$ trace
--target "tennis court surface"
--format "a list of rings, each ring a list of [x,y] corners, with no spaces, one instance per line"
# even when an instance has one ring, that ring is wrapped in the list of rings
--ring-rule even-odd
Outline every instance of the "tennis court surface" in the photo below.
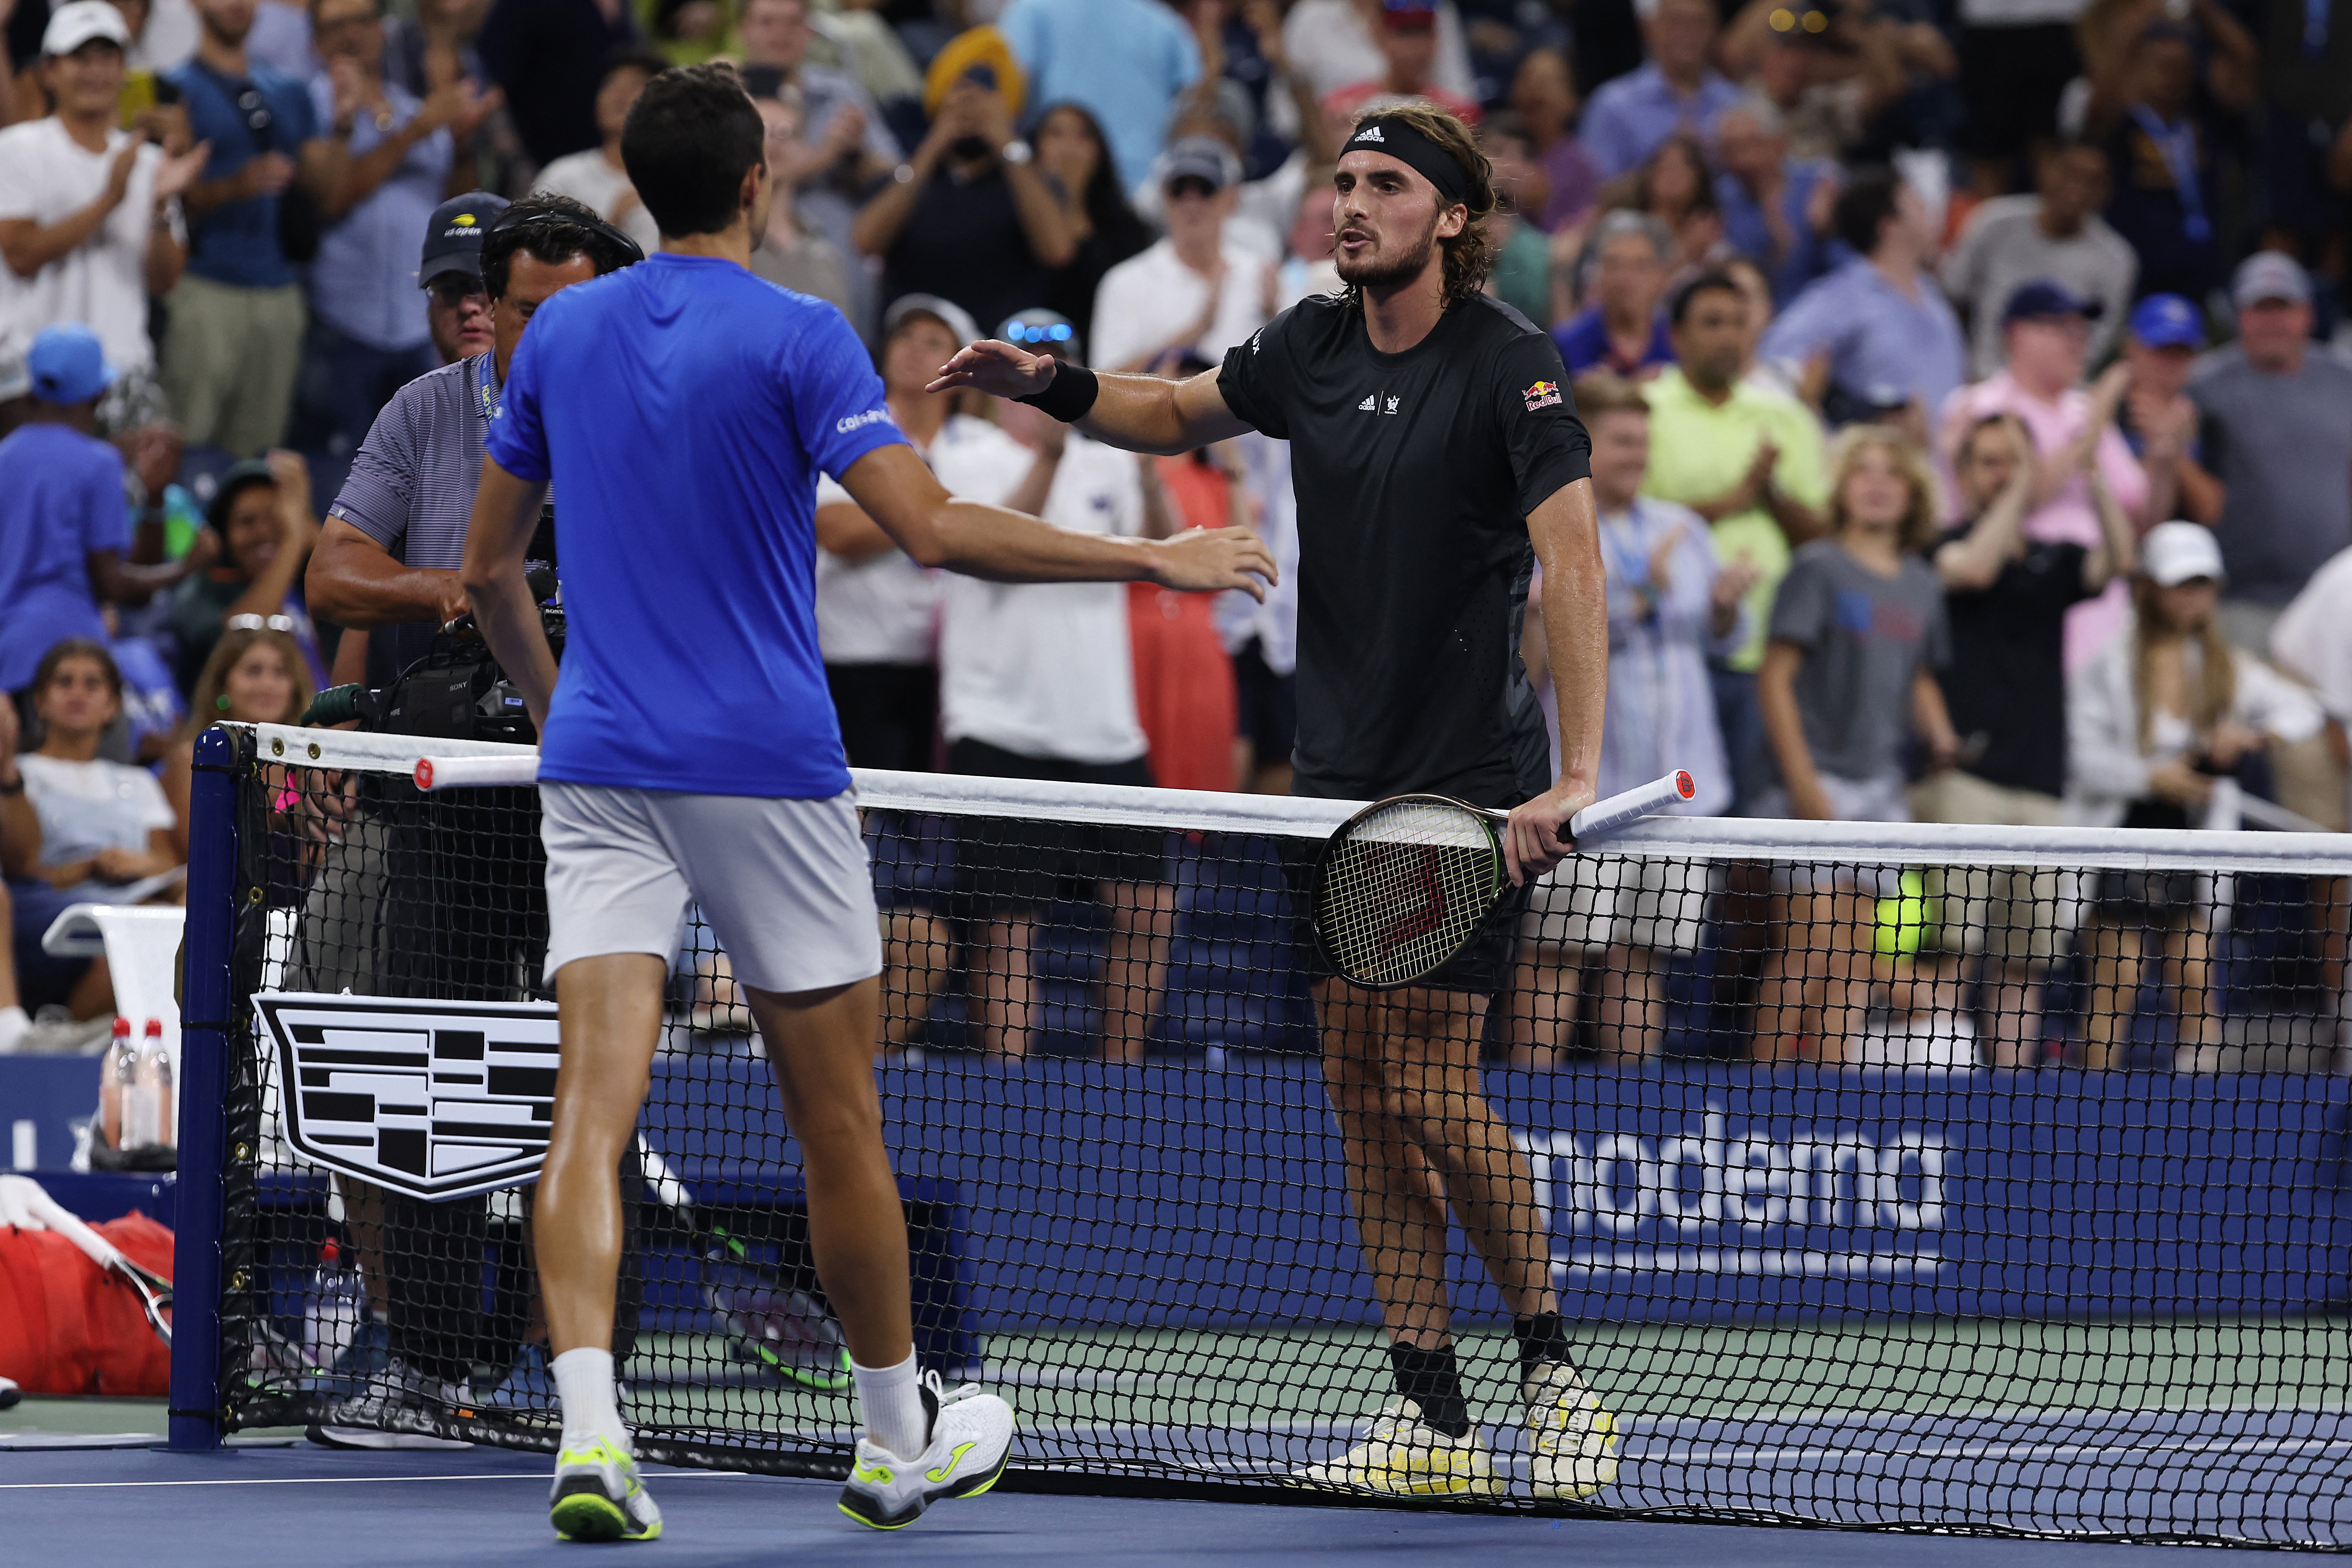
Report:
[[[940,1508],[907,1531],[877,1539],[836,1512],[833,1482],[656,1466],[646,1476],[666,1513],[664,1540],[614,1553],[675,1565],[865,1563],[938,1559],[1028,1565],[1351,1563],[1412,1552],[1484,1564],[1721,1564],[1723,1568],[1976,1563],[1994,1559],[2029,1568],[2099,1568],[2105,1563],[2182,1562],[2221,1552],[2151,1546],[1570,1518],[1511,1517],[1424,1509],[1295,1507],[1035,1493],[1017,1473],[991,1496]],[[317,1448],[295,1439],[263,1437],[207,1455],[173,1454],[159,1448],[31,1448],[24,1445],[92,1439],[26,1430],[61,1413],[50,1401],[0,1416],[0,1503],[10,1562],[92,1564],[168,1563],[182,1568],[305,1568],[325,1560],[394,1568],[577,1562],[587,1549],[557,1542],[544,1524],[545,1458],[489,1448],[436,1453],[349,1453]],[[69,1411],[69,1420],[160,1426],[160,1404]],[[1720,1430],[1708,1446],[1730,1447]],[[2054,1486],[2050,1510],[2064,1509]]]

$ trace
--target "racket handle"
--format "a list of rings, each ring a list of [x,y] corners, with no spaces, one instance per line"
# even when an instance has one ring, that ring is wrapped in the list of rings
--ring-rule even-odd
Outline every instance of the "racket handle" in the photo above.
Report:
[[[503,786],[532,783],[537,778],[538,758],[536,753],[522,756],[443,758],[421,758],[415,764],[414,775],[417,789],[426,792],[457,788]]]
[[[1571,818],[1569,830],[1580,847],[1586,840],[1604,838],[1641,818],[1658,813],[1675,803],[1696,798],[1696,781],[1688,770],[1678,769],[1669,775],[1585,807]]]

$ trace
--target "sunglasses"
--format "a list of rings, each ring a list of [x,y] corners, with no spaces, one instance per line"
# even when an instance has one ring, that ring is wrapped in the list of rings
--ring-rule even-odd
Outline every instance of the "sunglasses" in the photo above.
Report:
[[[266,631],[291,633],[296,624],[292,618],[280,612],[266,616],[253,613],[242,613],[229,617],[226,622],[226,629],[229,631]]]
[[[456,309],[471,300],[488,301],[487,284],[479,278],[446,278],[435,280],[428,287],[434,302],[444,308]]]
[[[1206,179],[1198,176],[1185,175],[1171,181],[1168,187],[1168,193],[1171,199],[1181,199],[1190,195],[1206,199],[1217,193],[1217,187]]]

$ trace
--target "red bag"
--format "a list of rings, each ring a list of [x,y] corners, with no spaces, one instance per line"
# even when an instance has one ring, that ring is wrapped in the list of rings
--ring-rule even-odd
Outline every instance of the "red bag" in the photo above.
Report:
[[[11,1377],[29,1395],[164,1396],[168,1394],[170,1352],[147,1321],[139,1298],[130,1285],[106,1273],[63,1236],[52,1232],[0,1228],[0,1376]],[[136,1262],[167,1278],[173,1268],[173,1238],[170,1230],[137,1212],[91,1228]]]

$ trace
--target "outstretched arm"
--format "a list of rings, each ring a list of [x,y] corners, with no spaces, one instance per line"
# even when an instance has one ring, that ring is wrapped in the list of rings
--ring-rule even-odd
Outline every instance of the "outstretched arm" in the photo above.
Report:
[[[1257,537],[1241,528],[1192,530],[1164,541],[1070,533],[1007,508],[955,499],[909,446],[895,443],[868,452],[838,477],[861,509],[917,562],[978,578],[1010,582],[1150,580],[1177,590],[1208,591],[1236,588],[1261,599],[1277,573],[1271,553]]]
[[[1097,374],[1098,395],[1077,426],[1094,438],[1132,451],[1166,455],[1181,454],[1243,434],[1252,427],[1231,411],[1218,387],[1219,371],[1212,369],[1181,382],[1138,374]],[[1012,400],[1037,396],[1054,383],[1060,367],[1052,355],[1034,355],[999,340],[987,340],[959,351],[926,390],[934,392],[968,385]]]

